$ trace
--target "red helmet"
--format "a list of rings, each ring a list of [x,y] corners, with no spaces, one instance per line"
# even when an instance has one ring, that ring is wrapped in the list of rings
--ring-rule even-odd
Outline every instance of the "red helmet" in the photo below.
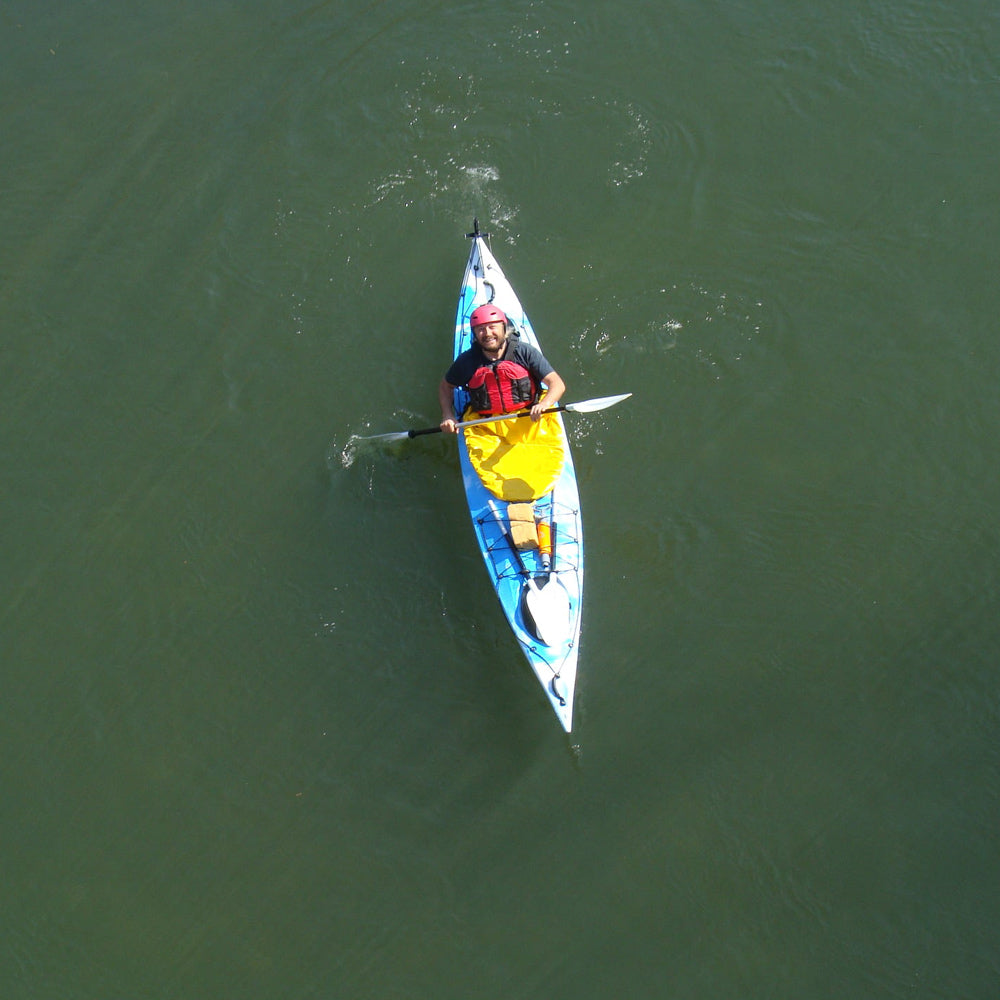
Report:
[[[485,304],[475,309],[470,316],[470,326],[474,332],[477,326],[498,321],[507,323],[507,318],[501,310],[492,304]]]

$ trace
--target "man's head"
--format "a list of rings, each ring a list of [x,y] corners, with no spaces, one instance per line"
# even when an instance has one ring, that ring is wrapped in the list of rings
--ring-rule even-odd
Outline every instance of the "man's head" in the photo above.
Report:
[[[489,324],[498,322],[503,324],[506,330],[507,319],[504,313],[497,307],[491,304],[486,304],[476,308],[472,313],[470,317],[470,324],[474,337],[477,333],[477,328]]]
[[[501,310],[492,304],[486,304],[475,309],[470,317],[470,324],[474,337],[483,349],[492,352],[499,350],[506,343],[507,329],[507,318]]]

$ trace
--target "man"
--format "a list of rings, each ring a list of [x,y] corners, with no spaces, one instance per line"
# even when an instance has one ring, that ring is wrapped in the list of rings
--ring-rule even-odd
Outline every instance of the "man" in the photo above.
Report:
[[[454,389],[464,386],[469,392],[472,409],[481,415],[508,413],[530,408],[531,419],[538,422],[544,410],[555,406],[565,391],[565,384],[539,350],[509,335],[507,318],[501,310],[490,303],[476,308],[470,318],[474,344],[456,358],[439,385],[439,400],[442,414],[441,431],[457,434],[457,420],[454,408]]]

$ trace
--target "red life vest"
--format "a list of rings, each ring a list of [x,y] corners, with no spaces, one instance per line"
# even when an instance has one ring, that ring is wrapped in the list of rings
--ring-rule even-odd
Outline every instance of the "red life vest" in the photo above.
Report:
[[[468,383],[471,405],[474,410],[482,415],[497,415],[516,411],[530,407],[534,402],[537,395],[537,387],[528,369],[516,361],[501,360],[478,368]]]

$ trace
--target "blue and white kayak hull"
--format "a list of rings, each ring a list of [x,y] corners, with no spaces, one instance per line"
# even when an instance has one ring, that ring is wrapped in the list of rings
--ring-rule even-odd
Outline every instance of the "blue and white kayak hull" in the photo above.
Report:
[[[552,560],[547,566],[539,549],[515,552],[507,531],[506,502],[493,496],[484,486],[470,460],[463,433],[460,433],[459,452],[463,481],[474,532],[493,586],[515,637],[566,732],[572,732],[580,637],[584,566],[583,532],[577,478],[564,428],[566,444],[563,465],[551,491],[533,502],[538,517],[552,524]],[[501,309],[518,331],[522,341],[540,347],[529,318],[476,223],[459,299],[455,328],[453,356],[457,356],[473,344],[469,318],[474,309],[490,301]],[[539,595],[526,599],[531,588],[563,588],[555,593],[541,590],[547,596],[546,607],[554,610],[544,623],[532,622],[530,607]],[[460,389],[456,393],[456,413],[463,413],[468,396]]]

